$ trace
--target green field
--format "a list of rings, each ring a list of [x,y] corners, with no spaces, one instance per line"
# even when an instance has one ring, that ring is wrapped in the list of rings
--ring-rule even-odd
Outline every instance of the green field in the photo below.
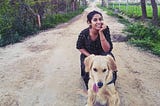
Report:
[[[128,4],[128,6],[125,4],[119,4],[121,5],[117,4],[111,4],[110,3],[109,8],[118,9],[123,13],[129,16],[130,17],[140,17],[142,15],[141,8],[140,4]],[[150,5],[146,5],[147,12],[147,16],[148,18],[152,18],[152,6]],[[158,11],[159,9],[158,15],[160,18],[160,5],[158,5]]]

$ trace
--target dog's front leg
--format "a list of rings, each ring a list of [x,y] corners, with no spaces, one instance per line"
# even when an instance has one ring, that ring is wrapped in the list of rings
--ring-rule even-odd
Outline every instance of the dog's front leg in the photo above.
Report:
[[[117,94],[113,95],[110,97],[108,106],[119,106],[120,104],[120,99],[118,94],[116,93]]]
[[[115,102],[115,106],[120,106],[120,100],[118,92],[116,92],[116,98],[114,104]]]
[[[94,96],[93,91],[89,90],[88,91],[88,97],[87,102],[87,106],[93,106],[93,105],[95,101],[95,94]]]

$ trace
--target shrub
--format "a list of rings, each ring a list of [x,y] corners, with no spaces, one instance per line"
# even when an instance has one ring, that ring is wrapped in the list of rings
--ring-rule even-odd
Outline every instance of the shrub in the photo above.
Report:
[[[85,9],[83,8],[85,7],[79,9],[79,10],[72,12],[71,12],[60,14],[47,15],[46,18],[42,19],[42,29],[46,29],[55,27],[56,25],[62,23],[66,22],[75,16],[81,13],[83,13],[81,12]]]
[[[8,33],[1,35],[0,44],[0,46],[4,46],[10,44],[12,44],[18,42],[23,38],[17,34],[19,33],[13,33],[11,30],[7,32],[10,34],[6,35]]]

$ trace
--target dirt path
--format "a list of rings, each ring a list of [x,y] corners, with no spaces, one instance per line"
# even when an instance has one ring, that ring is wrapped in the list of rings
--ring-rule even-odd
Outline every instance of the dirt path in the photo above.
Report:
[[[75,48],[77,38],[80,31],[88,26],[86,23],[86,15],[88,11],[95,9],[101,11],[92,4],[82,15],[76,17],[72,22],[64,24],[54,29],[42,32],[35,36],[27,39],[23,42],[8,46],[4,48],[0,48],[0,106],[84,106],[86,102],[86,98],[82,96],[76,94],[76,89],[82,87],[80,79],[79,52]],[[121,98],[122,106],[160,106],[160,76],[160,59],[157,57],[143,51],[137,49],[128,45],[124,42],[114,42],[114,48],[113,52],[116,58],[119,71],[117,84],[119,93]],[[103,11],[104,19],[110,28],[111,34],[112,36],[116,37],[120,35],[123,35],[122,30],[124,27],[122,24],[118,23],[116,19],[112,17],[107,16]]]

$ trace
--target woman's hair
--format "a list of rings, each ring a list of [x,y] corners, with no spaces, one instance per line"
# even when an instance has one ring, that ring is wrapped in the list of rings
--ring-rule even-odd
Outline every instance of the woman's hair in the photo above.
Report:
[[[101,13],[97,11],[94,10],[92,11],[89,13],[88,12],[87,18],[87,22],[90,23],[91,23],[91,21],[94,15],[97,14],[98,14],[103,17]]]

